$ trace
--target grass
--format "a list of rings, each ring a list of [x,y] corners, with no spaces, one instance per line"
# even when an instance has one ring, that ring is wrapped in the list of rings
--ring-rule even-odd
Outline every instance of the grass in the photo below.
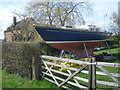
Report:
[[[0,88],[2,88],[2,70],[0,70]]]
[[[2,87],[0,87],[1,88],[59,88],[57,86],[45,80],[41,80],[39,81],[35,80],[31,80],[26,77],[22,78],[18,77],[17,75],[13,75],[9,74],[9,72],[8,71],[4,69],[5,70],[0,70],[0,75],[2,72]]]
[[[8,71],[4,69],[5,70],[0,70],[0,78],[1,76],[2,78],[2,85],[0,85],[0,88],[54,88],[59,89],[57,86],[45,80],[41,80],[39,81],[35,80],[31,80],[26,77],[22,78],[21,78],[16,75],[9,74],[9,72]],[[97,80],[112,82],[114,82],[111,78],[107,76],[98,75],[96,76]],[[117,71],[120,69],[120,68],[106,67],[105,66],[103,67],[111,73],[118,73],[120,74],[120,72]],[[119,57],[120,53],[120,52],[118,52],[120,49],[118,48],[115,48],[111,49],[111,50],[114,56]],[[111,60],[102,60],[99,62],[107,62],[116,63],[120,63],[119,59],[113,59]],[[117,87],[103,85],[97,84],[97,88],[115,88]],[[77,76],[88,79],[88,75],[86,74],[79,73],[81,74],[77,74]],[[81,81],[78,80],[78,81],[81,85],[85,85],[87,88],[88,84],[88,83]],[[101,51],[96,51],[93,53],[98,54],[99,54],[106,51],[107,50],[99,50]],[[77,89],[79,89],[75,87],[68,84],[64,84],[67,86],[71,88]],[[102,71],[101,70],[97,68],[96,70],[98,71]],[[56,75],[62,77],[64,76],[61,75]],[[73,81],[73,79],[70,80]],[[119,79],[120,79],[120,78],[116,78]],[[66,78],[65,76],[64,78]],[[1,82],[1,78],[0,79]]]
[[[116,63],[120,63],[120,48],[113,48],[111,49],[110,49],[113,55],[114,56],[118,58],[114,59],[104,60],[99,61],[102,62],[107,62]],[[94,50],[94,54],[97,55],[102,53],[103,52],[107,52],[107,49],[103,49],[105,50],[95,51]],[[109,51],[108,54],[110,54]]]
[[[107,76],[97,75],[96,74],[96,79],[101,81],[114,82],[111,78]],[[96,87],[99,88],[117,88],[117,87],[105,85],[99,84],[98,83]],[[87,79],[88,79],[89,75],[88,77],[88,74],[85,74],[81,73],[76,76],[81,77]],[[82,85],[88,86],[88,83],[87,82],[79,81]]]

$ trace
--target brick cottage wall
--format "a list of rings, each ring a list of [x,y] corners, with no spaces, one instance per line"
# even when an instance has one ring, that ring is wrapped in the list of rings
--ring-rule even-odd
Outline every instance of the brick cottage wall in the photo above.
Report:
[[[5,38],[7,42],[12,42],[12,32],[10,30],[9,32],[5,32]]]
[[[14,31],[15,30],[11,31],[6,31],[4,32],[6,41],[8,42],[12,42],[13,41],[12,38],[13,34],[20,34],[22,32],[20,30]]]

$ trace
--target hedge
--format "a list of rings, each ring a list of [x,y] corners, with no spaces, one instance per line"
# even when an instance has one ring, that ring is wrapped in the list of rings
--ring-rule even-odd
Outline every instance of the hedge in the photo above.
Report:
[[[47,55],[51,55],[56,56],[57,54],[57,57],[60,53],[60,50],[58,50],[54,48],[53,48],[47,44],[43,42],[38,43],[40,42],[11,42],[13,43],[4,42],[2,45],[2,61],[3,59],[2,66],[3,68],[7,68],[10,72],[10,73],[17,74],[20,76],[24,77],[26,76],[32,78],[32,70],[33,66],[32,68],[33,59],[38,59],[38,53],[41,52],[43,53],[41,54]],[[37,64],[36,62],[35,64]],[[38,61],[39,63],[39,60]]]

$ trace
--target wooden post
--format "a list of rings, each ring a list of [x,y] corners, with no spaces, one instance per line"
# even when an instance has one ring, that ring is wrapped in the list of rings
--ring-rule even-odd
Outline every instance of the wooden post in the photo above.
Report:
[[[96,89],[96,65],[92,65],[92,89],[96,90],[94,89]],[[95,57],[92,58],[92,63],[95,63]]]
[[[89,67],[89,85],[88,86],[89,90],[95,89],[94,90],[96,89],[96,65],[92,64],[90,64]],[[89,63],[95,63],[95,57],[94,59],[93,57],[89,59]]]
[[[92,65],[89,65],[89,78],[88,89],[91,90],[92,88]],[[89,63],[92,63],[92,59],[90,57],[89,59]]]
[[[33,56],[32,57],[32,80],[40,80],[42,76],[41,73],[42,75],[41,66],[41,62],[40,55],[41,54],[37,53]]]

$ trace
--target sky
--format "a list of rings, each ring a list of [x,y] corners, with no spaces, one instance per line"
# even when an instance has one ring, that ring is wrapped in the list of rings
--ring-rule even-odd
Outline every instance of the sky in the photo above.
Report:
[[[110,26],[108,25],[110,22],[110,16],[111,16],[113,12],[118,12],[118,1],[120,0],[89,0],[92,10],[93,8],[93,13],[88,16],[86,16],[86,20],[88,23],[92,23],[97,25],[101,27],[106,27]],[[24,12],[25,9],[24,8],[30,0],[9,0],[10,1],[6,0],[0,0],[0,39],[4,39],[4,32],[7,28],[8,27],[12,24],[14,13],[13,15],[13,11],[16,11],[20,13]],[[48,1],[46,0],[31,0],[32,1],[36,1],[40,2],[40,1],[44,2],[42,1]],[[58,1],[66,1],[64,0],[56,0]],[[74,0],[70,0],[68,1],[72,1]],[[104,15],[108,14],[107,15],[107,16]],[[55,1],[55,0],[51,0],[54,1]]]

